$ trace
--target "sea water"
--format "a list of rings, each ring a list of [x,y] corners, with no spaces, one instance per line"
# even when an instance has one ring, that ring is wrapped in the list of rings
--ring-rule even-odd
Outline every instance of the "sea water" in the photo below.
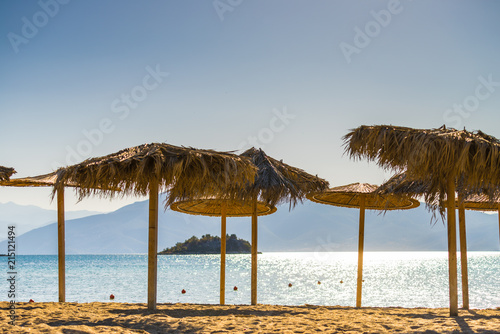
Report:
[[[263,304],[300,305],[304,304],[354,306],[356,298],[357,252],[324,252],[298,253],[288,252],[284,253],[264,253],[258,255],[258,302]],[[391,306],[410,307],[449,307],[447,252],[365,252],[364,257],[362,306],[385,307]],[[109,301],[110,293],[115,296],[114,302],[146,303],[147,299],[147,255],[66,255],[66,302],[76,302]],[[167,255],[158,257],[158,303],[188,303],[219,304],[220,255]],[[16,256],[16,301],[58,301],[58,276],[57,255],[25,256]],[[500,252],[468,252],[470,308],[500,308]],[[250,304],[250,288],[251,260],[250,255],[226,255],[226,304]],[[4,256],[4,291],[0,300],[8,301],[7,260]],[[459,278],[459,303],[461,304],[461,283]],[[460,275],[460,263],[457,271]]]

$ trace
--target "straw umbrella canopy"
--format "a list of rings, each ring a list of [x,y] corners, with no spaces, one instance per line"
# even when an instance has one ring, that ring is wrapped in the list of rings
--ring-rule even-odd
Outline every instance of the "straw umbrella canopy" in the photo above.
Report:
[[[57,209],[58,231],[58,298],[59,302],[65,302],[65,231],[64,208],[64,188],[60,188],[57,192]],[[19,187],[49,187],[55,185],[57,177],[56,173],[50,173],[33,177],[18,178],[0,182],[0,186]]]
[[[152,143],[125,149],[106,156],[89,159],[81,163],[57,170],[58,179],[54,188],[57,192],[64,184],[71,183],[78,185],[77,192],[80,198],[92,195],[97,195],[105,197],[112,197],[117,194],[117,188],[121,189],[120,194],[149,195],[149,232],[148,255],[148,309],[156,310],[157,284],[158,198],[159,191],[169,191],[169,197],[180,199],[204,196],[215,196],[223,198],[231,198],[237,195],[231,190],[238,185],[246,184],[254,179],[257,170],[250,162],[248,158],[238,156],[230,153],[175,146],[163,143]]]
[[[204,198],[200,199],[196,199],[175,202],[169,207],[175,211],[193,215],[201,215],[206,216],[221,217],[221,258],[220,281],[220,304],[225,305],[225,294],[226,240],[226,217],[245,217],[252,216],[253,211],[253,207],[251,202],[228,200],[213,198]],[[269,215],[277,211],[276,207],[268,205],[262,202],[257,202],[257,216]]]
[[[251,199],[252,207],[252,239],[251,243],[252,247],[251,254],[251,305],[257,304],[257,239],[258,232],[257,225],[257,201],[261,201],[267,205],[274,206],[284,203],[289,203],[290,209],[303,201],[308,193],[316,191],[322,191],[328,187],[328,181],[307,173],[301,169],[288,165],[269,156],[265,152],[260,149],[250,148],[239,156],[250,158],[253,163],[258,169],[257,175],[252,183],[240,190],[243,192],[243,197]]]
[[[347,185],[331,188],[323,192],[311,193],[306,197],[311,201],[323,204],[352,208],[360,208],[359,225],[358,250],[357,294],[356,295],[356,307],[361,307],[363,274],[364,231],[365,219],[365,209],[372,210],[402,210],[415,208],[419,206],[419,202],[408,196],[390,195],[384,195],[376,192],[378,186],[365,183],[355,183]]]
[[[482,211],[497,211],[499,220],[499,238],[500,236],[500,198],[493,201],[487,196],[483,194],[472,194],[463,199],[458,201],[460,234],[461,254],[463,253],[462,260],[462,281],[464,281],[464,270],[465,272],[465,278],[467,291],[467,300],[464,299],[464,308],[468,308],[468,287],[467,264],[467,251],[466,242],[465,219],[465,209],[469,210]],[[465,292],[462,294],[465,295]]]
[[[499,211],[499,219],[500,217],[500,204],[498,200],[493,202],[487,195],[481,194],[471,194],[464,198],[461,194],[456,200],[456,206],[459,211],[459,224],[460,246],[461,264],[463,309],[469,309],[468,269],[467,258],[467,245],[465,217],[465,209],[480,211]],[[406,173],[401,173],[393,176],[377,190],[378,192],[386,194],[410,194],[413,196],[421,196],[426,194],[428,190],[430,180],[411,180]],[[439,205],[437,202],[432,205]]]
[[[406,171],[411,179],[422,180],[430,179],[429,188],[424,197],[427,205],[433,209],[438,210],[442,217],[447,211],[450,305],[450,316],[458,315],[456,240],[455,191],[463,195],[473,193],[482,188],[487,189],[489,198],[495,195],[489,185],[498,183],[500,179],[500,144],[497,139],[480,131],[475,132],[461,131],[444,127],[436,129],[416,129],[394,126],[380,125],[378,126],[362,126],[353,130],[343,137],[346,151],[352,158],[359,159],[363,157],[376,162],[382,167],[399,172]]]
[[[0,181],[8,181],[11,176],[15,173],[16,173],[14,169],[12,168],[11,168],[0,166]]]
[[[59,302],[65,302],[65,240],[64,195],[64,187],[60,187],[57,191],[57,210],[58,232],[58,280]],[[30,177],[11,179],[8,181],[0,181],[0,186],[19,187],[51,187],[55,186],[57,179],[57,174],[53,172],[51,173]],[[76,183],[69,182],[63,186],[75,187]]]

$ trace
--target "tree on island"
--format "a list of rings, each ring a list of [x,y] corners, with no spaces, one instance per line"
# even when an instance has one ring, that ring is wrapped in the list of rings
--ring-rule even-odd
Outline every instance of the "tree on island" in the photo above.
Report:
[[[193,236],[182,243],[178,242],[175,246],[165,249],[157,254],[159,255],[178,254],[220,254],[221,248],[221,239],[217,236],[212,236],[209,234],[205,234],[200,239],[195,236]],[[243,254],[251,252],[251,246],[249,242],[245,240],[237,238],[235,234],[227,235],[226,240],[226,253],[231,254]]]

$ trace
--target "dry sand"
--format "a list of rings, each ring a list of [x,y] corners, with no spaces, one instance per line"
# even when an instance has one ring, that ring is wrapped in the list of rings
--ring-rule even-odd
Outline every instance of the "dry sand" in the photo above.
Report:
[[[237,305],[220,306],[216,305],[174,304],[159,304],[156,312],[147,311],[145,304],[113,303],[18,303],[16,311],[17,318],[15,326],[9,325],[9,303],[0,301],[1,313],[1,333],[63,333],[67,334],[86,333],[317,333],[466,333],[500,333],[500,309],[459,311],[459,317],[449,317],[448,309],[404,308],[366,308],[358,309],[346,307],[312,306],[291,306],[259,305],[255,306]]]

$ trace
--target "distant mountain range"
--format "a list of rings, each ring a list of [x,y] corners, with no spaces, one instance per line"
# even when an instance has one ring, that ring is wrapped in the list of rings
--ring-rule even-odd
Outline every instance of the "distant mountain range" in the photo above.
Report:
[[[259,218],[259,233],[258,250],[264,252],[287,251],[357,251],[359,210],[318,204],[307,201],[289,212],[288,205],[280,206],[275,214]],[[137,202],[110,213],[92,215],[66,221],[66,254],[102,254],[147,253],[148,229],[148,201]],[[423,205],[418,208],[406,211],[393,211],[382,214],[376,211],[367,211],[365,229],[365,251],[443,251],[447,249],[446,228],[440,220],[436,224],[431,224],[431,215]],[[194,235],[200,237],[205,234],[220,235],[220,218],[187,215],[169,210],[164,212],[160,203],[158,251],[162,250]],[[466,210],[468,242],[468,249],[478,251],[500,251],[498,215]],[[18,254],[57,254],[57,223],[52,223],[45,226],[35,228],[17,237]],[[55,211],[46,210],[10,204],[0,204],[0,219],[7,217],[9,222],[17,224],[18,231],[37,224],[41,221],[55,221],[56,217]],[[227,232],[247,240],[251,239],[251,218],[227,218]],[[41,211],[49,211],[51,218],[42,215]],[[0,245],[0,249],[8,249],[4,240]],[[5,237],[6,232],[5,224],[1,235]],[[66,216],[71,217],[72,213],[67,212]]]
[[[57,214],[56,210],[47,210],[36,206],[28,205],[20,205],[9,202],[7,203],[0,203],[0,241],[5,240],[7,235],[7,226],[16,225],[17,234],[20,235],[36,228],[48,225],[55,222],[57,219]],[[70,211],[65,213],[66,219],[71,220],[97,214],[100,214],[100,212],[81,210],[83,211]]]

